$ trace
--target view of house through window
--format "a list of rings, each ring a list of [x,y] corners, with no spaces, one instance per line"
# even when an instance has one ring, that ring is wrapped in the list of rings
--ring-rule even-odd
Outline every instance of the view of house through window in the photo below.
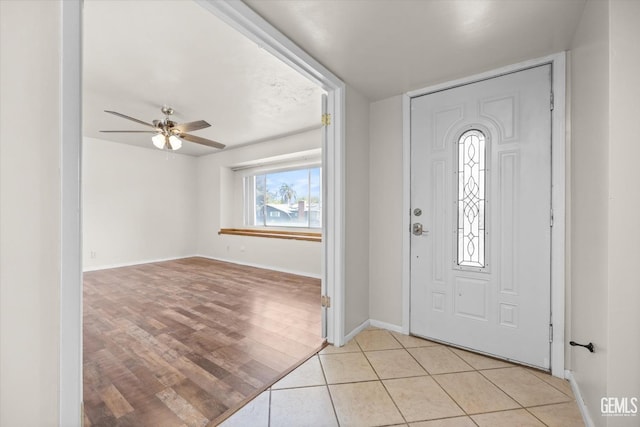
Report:
[[[245,177],[245,224],[251,226],[321,228],[322,224],[322,191],[321,186],[322,178],[320,166],[288,170],[276,171]]]

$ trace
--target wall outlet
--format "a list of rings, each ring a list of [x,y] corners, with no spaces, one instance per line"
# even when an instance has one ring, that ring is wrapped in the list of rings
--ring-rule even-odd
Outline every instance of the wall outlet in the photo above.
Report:
[[[240,246],[239,250],[241,251],[239,252],[245,252],[245,246]]]
[[[91,251],[90,253],[90,257],[91,259],[95,259],[97,258],[97,254],[96,251]]]

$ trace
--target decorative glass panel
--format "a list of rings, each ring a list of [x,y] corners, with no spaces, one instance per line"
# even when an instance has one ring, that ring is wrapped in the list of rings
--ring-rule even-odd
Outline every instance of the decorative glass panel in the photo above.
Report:
[[[485,136],[480,130],[472,129],[462,134],[458,141],[458,162],[457,175],[458,179],[457,200],[457,265],[465,267],[485,268],[485,195],[486,141]]]

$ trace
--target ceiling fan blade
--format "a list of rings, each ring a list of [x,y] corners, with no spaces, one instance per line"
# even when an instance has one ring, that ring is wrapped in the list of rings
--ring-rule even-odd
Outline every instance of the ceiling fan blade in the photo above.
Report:
[[[199,121],[190,122],[176,125],[172,128],[178,130],[182,133],[190,132],[193,131],[206,128],[211,126],[209,123],[203,120],[199,120]]]
[[[105,133],[148,133],[152,134],[159,133],[156,131],[151,131],[133,130],[100,130],[100,132]]]
[[[196,143],[220,149],[225,148],[225,145],[221,143],[215,141],[200,137],[192,135],[186,134],[182,134],[178,136],[185,140]]]
[[[129,116],[114,111],[104,110],[105,112],[124,118],[138,123],[155,129],[155,126],[151,124]]]

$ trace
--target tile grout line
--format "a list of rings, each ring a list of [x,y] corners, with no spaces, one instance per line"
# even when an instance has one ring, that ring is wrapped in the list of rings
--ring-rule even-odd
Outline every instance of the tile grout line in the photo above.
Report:
[[[471,371],[451,372],[444,372],[440,374],[431,374],[415,357],[409,350],[424,348],[422,347],[407,347],[388,331],[386,330],[401,347],[397,349],[384,349],[370,350],[371,353],[378,352],[398,350],[402,349],[425,371],[426,375],[416,375],[394,378],[388,378],[388,380],[428,377],[432,378],[437,386],[451,399],[462,412],[475,426],[480,425],[460,405],[442,386],[435,378],[439,376],[450,375],[468,372],[478,372],[480,376],[491,384],[517,404],[519,408],[516,408],[476,413],[472,415],[481,415],[515,411],[522,409],[543,425],[549,427],[546,423],[528,409],[532,408],[553,406],[575,402],[575,397],[569,396],[557,387],[520,366],[503,367],[480,369],[474,367],[455,352],[448,345],[442,345],[472,369]],[[498,369],[509,369],[522,368],[530,375],[570,399],[564,402],[557,402],[534,405],[527,407],[522,404],[497,384],[484,374],[484,371],[492,371]],[[336,383],[335,385],[364,383],[378,381],[383,387],[385,391],[390,398],[405,424],[410,424],[389,391],[380,375],[374,367],[367,354],[362,348],[355,336],[353,340],[358,350],[335,354],[362,353],[378,380],[351,381],[343,383]],[[326,389],[328,393],[336,421],[338,426],[340,426],[335,404],[326,375],[321,356],[330,356],[334,353],[321,355],[319,350],[314,356],[318,358]],[[269,388],[269,412],[268,425],[271,426],[271,388]],[[438,418],[431,420],[422,420],[427,421],[453,419],[460,416],[452,416],[450,417]],[[308,388],[308,386],[300,386],[287,389]]]
[[[519,401],[508,393],[501,387],[493,381],[490,378],[483,374],[481,370],[478,370],[478,373],[484,378],[501,391],[507,396],[520,406],[523,410],[527,408]],[[505,369],[509,369],[520,368],[516,366],[515,366],[512,368],[507,368]]]
[[[552,406],[570,403],[575,403],[575,399],[572,400],[572,401],[556,403],[537,405],[526,407],[524,409],[535,418],[541,422],[543,424],[548,427],[549,425],[541,419],[534,413],[530,411],[531,408],[535,408]]]
[[[473,414],[474,415],[479,416],[489,414],[493,414],[504,413],[514,411],[523,410],[531,415],[537,420],[541,422],[545,427],[549,427],[549,425],[540,419],[530,412],[529,413],[528,408],[524,407],[520,407],[522,408],[511,409],[507,409],[494,411],[484,412]],[[472,415],[469,416],[475,424],[475,420],[473,420]],[[477,422],[476,425],[478,425]]]
[[[327,384],[310,385],[294,386],[278,388],[273,391],[288,390],[294,390],[304,388],[316,387],[324,385],[329,385],[329,383],[325,383]],[[381,379],[381,381],[401,379],[408,379],[426,377],[432,377],[430,374],[426,373],[423,375],[412,375]],[[376,381],[375,378],[371,380],[364,380],[341,382],[331,383],[330,385],[355,384]],[[464,371],[462,372],[453,372],[456,373],[473,372],[471,371]],[[548,404],[544,404],[542,405],[536,405],[539,406],[544,406]],[[444,374],[436,374],[439,375],[446,375]],[[558,402],[561,403],[566,403],[564,402]]]
[[[513,400],[517,403],[524,409],[526,409],[530,407],[545,406],[564,403],[575,402],[575,398],[572,398],[551,385],[545,381],[539,378],[533,374],[527,372],[526,368],[519,366],[515,366],[512,368],[503,368],[506,369],[521,369],[541,382],[552,387],[553,389],[570,398],[570,400],[562,402],[555,402],[537,405],[526,406],[519,401],[504,390],[497,384],[485,375],[480,370],[479,373],[491,383]]]
[[[435,384],[448,396],[463,413],[471,422],[478,426],[477,422],[471,418],[471,416],[459,403],[459,402],[450,395],[435,378],[436,375],[454,374],[458,373],[469,372],[474,372],[478,370],[468,363],[449,348],[446,344],[442,344],[438,343],[434,346],[414,347],[410,347],[408,348],[401,343],[400,343],[402,347],[415,361],[419,366],[427,372],[427,376],[433,379]],[[467,371],[456,372],[437,374],[431,374],[415,357],[408,349],[417,349],[428,348],[430,347],[445,347],[459,358],[473,370]],[[456,417],[437,418],[436,420],[451,419]],[[395,336],[393,337],[399,342]],[[430,420],[424,420],[427,421],[432,421]]]
[[[462,411],[464,415],[460,416],[437,418],[429,420],[420,420],[414,422],[421,422],[451,419],[465,416],[478,427],[477,422],[471,418],[471,414],[468,414],[452,396],[435,380],[435,376],[439,375],[454,374],[469,372],[478,372],[478,370],[452,351],[450,347],[445,344],[437,344],[440,346],[447,348],[453,354],[460,359],[472,369],[469,371],[461,371],[438,374],[432,374],[416,359],[414,355],[409,352],[409,349],[418,349],[432,347],[438,347],[436,346],[414,347],[407,348],[394,337],[402,347],[402,349],[406,351],[427,374],[426,376],[432,378],[436,384],[456,405]],[[499,411],[494,411],[478,413],[472,415],[479,415],[487,413],[505,412],[510,410],[501,410]],[[417,375],[419,376],[414,376],[395,378],[392,379],[416,378],[423,377],[426,375]],[[377,351],[389,351],[395,349],[382,349],[378,350],[371,350],[372,352]],[[366,359],[371,363],[366,355],[366,351],[363,351]],[[387,392],[394,402],[393,398],[387,390]],[[380,380],[384,387],[384,383],[381,378]],[[500,389],[502,391],[509,397],[512,397]],[[405,417],[398,408],[403,418]],[[512,398],[519,406],[520,404]],[[367,381],[359,381],[363,383]],[[527,409],[522,407],[519,409]],[[374,372],[377,374],[374,367]]]
[[[375,369],[367,356],[365,351],[362,351],[362,353],[371,368],[378,379],[378,380],[391,400],[398,412],[401,416],[405,424],[409,425],[407,420],[405,416],[400,409],[398,405],[393,398],[393,397],[380,377],[379,373]],[[388,334],[400,345],[403,350],[404,347],[391,333],[387,331]],[[357,339],[357,337],[353,339]]]
[[[470,419],[477,425],[470,415],[461,405],[457,400],[452,397],[449,393],[437,380],[434,375],[430,375],[434,382],[460,409],[463,413],[465,415]],[[439,374],[442,375],[446,375],[444,374]]]
[[[476,370],[476,368],[474,367],[460,356],[455,352],[452,349],[452,348],[446,345],[444,347],[452,354],[458,359],[464,363],[465,365],[469,366],[472,370]]]
[[[546,426],[548,425],[545,423],[528,410],[528,407],[526,407],[517,400],[498,385],[494,383],[491,379],[484,375],[482,371],[502,369],[519,368],[521,367],[517,366],[497,368],[477,369],[463,359],[453,351],[446,345],[442,345],[445,347],[462,360],[468,365],[472,367],[473,371],[462,371],[465,372],[476,372],[478,373],[521,407],[519,409],[523,409]],[[518,409],[508,409],[504,410],[483,412],[475,414],[468,414],[465,410],[461,408],[466,415],[477,425],[474,419],[473,421],[472,415],[479,415],[493,413],[513,411]],[[567,395],[558,389],[551,384],[532,374],[532,375],[541,381],[551,386],[558,391],[565,395]],[[535,406],[547,406],[559,403],[551,403],[553,404],[537,405]],[[452,373],[444,373],[438,375],[455,374],[456,372]],[[458,406],[460,406],[457,401],[450,396]],[[442,387],[438,382],[438,386]],[[567,402],[559,402],[563,404]],[[449,394],[444,390],[447,395]]]
[[[537,378],[549,385],[563,394],[575,401],[575,396],[571,395],[572,396],[569,395],[558,387],[557,387],[552,383],[548,381],[543,378],[541,378],[534,374],[531,375],[533,375]],[[553,377],[551,378],[556,378],[563,381],[568,381],[565,379],[561,379],[557,377]],[[532,368],[525,368],[525,370],[532,370]],[[549,375],[551,374],[546,374]],[[544,405],[539,405],[542,406]]]
[[[527,409],[531,408],[526,406],[525,406],[488,377],[482,373],[485,371],[501,369],[507,369],[520,368],[525,369],[525,371],[539,380],[543,382],[567,397],[572,397],[567,395],[563,391],[559,389],[552,384],[537,376],[527,371],[527,369],[516,365],[509,367],[478,369],[477,370],[474,366],[474,370],[480,374],[484,378],[496,387],[515,402],[523,409],[537,420],[541,422],[543,425],[548,426],[544,421],[540,419],[534,414]],[[487,413],[505,412],[515,410],[513,409],[508,409],[508,410],[485,412],[474,415],[479,415]],[[553,403],[549,404],[537,405],[530,407],[544,406],[554,405],[560,403]],[[566,402],[559,402],[562,403],[568,403]],[[456,353],[451,350],[454,354]],[[576,399],[571,399],[574,401]],[[467,362],[467,364],[471,364]]]
[[[336,410],[335,405],[328,382],[322,361],[320,357],[320,353],[318,351],[317,355],[321,370],[324,380],[326,389],[330,399],[331,404],[338,427],[340,426],[340,421],[337,415],[337,411]],[[357,341],[356,344],[357,346]]]
[[[480,369],[473,366],[454,351],[453,348],[445,344],[441,345],[445,347],[473,369],[470,371],[466,371],[447,373],[452,374],[467,372],[477,372],[494,386],[517,404],[519,408],[501,410],[495,411],[482,412],[472,415],[479,415],[503,412],[507,412],[521,409],[528,413],[545,426],[549,425],[529,411],[529,408],[516,399],[504,389],[494,382],[484,374],[484,371],[491,371],[500,369],[521,368],[526,369],[521,366],[510,364],[512,366],[504,367],[497,367]],[[532,406],[530,407],[547,406],[568,403],[575,400],[549,382],[530,373],[530,374],[546,384],[547,384],[572,400],[565,402],[558,402]],[[473,419],[471,414],[467,414],[461,407],[463,411],[475,425],[479,424]],[[458,403],[456,400],[452,398],[457,405]],[[442,388],[439,383],[437,384]]]
[[[524,408],[524,410],[536,419],[541,422],[544,426],[548,427],[549,425],[539,418],[534,414],[527,409],[529,408]]]
[[[442,386],[435,378],[434,375],[429,372],[415,357],[409,350],[409,349],[403,346],[403,347],[407,352],[416,362],[420,366],[427,372],[428,376],[433,379],[434,383],[450,398],[463,413],[465,415],[475,424],[478,425],[475,422],[466,411],[459,403],[459,402],[452,397]],[[424,348],[422,347],[414,347],[417,348]],[[476,369],[473,366],[472,369]]]

